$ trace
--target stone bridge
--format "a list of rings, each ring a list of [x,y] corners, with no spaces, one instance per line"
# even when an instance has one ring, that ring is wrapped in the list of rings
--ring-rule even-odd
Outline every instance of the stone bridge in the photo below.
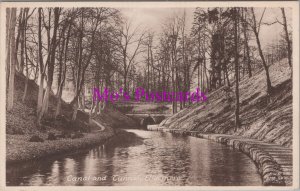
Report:
[[[126,115],[134,119],[140,124],[141,128],[146,129],[148,124],[149,125],[158,124],[166,118],[170,116],[171,116],[172,108],[171,104],[167,103],[163,103],[143,102],[128,102],[124,103],[118,103],[114,106],[118,107],[116,108]]]
[[[172,115],[170,114],[141,114],[135,113],[137,114],[126,114],[126,115],[131,117],[139,122],[139,123],[143,129],[147,129],[147,125],[159,124],[161,122],[166,118]]]

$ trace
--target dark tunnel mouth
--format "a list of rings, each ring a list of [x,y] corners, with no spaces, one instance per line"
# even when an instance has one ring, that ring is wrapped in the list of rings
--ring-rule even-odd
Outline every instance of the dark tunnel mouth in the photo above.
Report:
[[[142,118],[141,125],[141,126],[146,127],[149,125],[159,124],[156,122],[155,122],[154,118],[151,116],[149,116],[147,117],[143,119]]]

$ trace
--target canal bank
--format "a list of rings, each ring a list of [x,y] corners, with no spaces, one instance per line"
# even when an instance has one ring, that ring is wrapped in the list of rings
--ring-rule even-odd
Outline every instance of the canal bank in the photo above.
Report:
[[[104,144],[83,150],[79,153],[70,153],[48,157],[44,159],[10,165],[7,165],[6,177],[7,185],[12,186],[53,186],[57,185],[62,186],[262,186],[262,181],[254,163],[245,154],[213,141],[198,138],[190,136],[184,136],[158,131],[149,131],[134,129],[128,129],[127,131],[131,136],[125,135],[121,137],[118,135],[113,137]]]
[[[250,157],[254,162],[262,179],[263,185],[268,186],[291,186],[292,184],[293,167],[292,160],[292,149],[291,149],[274,144],[268,143],[261,141],[238,136],[222,134],[206,134],[200,133],[196,131],[184,131],[176,129],[165,129],[161,127],[152,125],[147,130],[169,132],[173,134],[178,134],[184,136],[191,136],[211,140],[231,147],[235,149],[240,151]]]
[[[62,123],[60,127],[49,127],[45,130],[36,130],[31,132],[8,134],[6,136],[6,160],[7,164],[26,161],[48,157],[54,155],[64,154],[100,145],[117,135],[123,135],[130,137],[131,134],[121,129],[124,128],[129,127],[136,124],[131,121],[134,121],[123,115],[121,119],[115,121],[116,115],[109,115],[115,111],[111,108],[106,110],[105,116],[99,115],[89,120],[89,123],[79,123],[82,121],[76,121],[76,126],[80,126],[80,130],[69,124]],[[122,127],[118,124],[122,122]],[[101,119],[105,117],[105,120]]]
[[[6,161],[8,164],[13,163],[27,161],[50,156],[54,155],[63,154],[70,152],[78,151],[78,150],[102,144],[110,138],[121,132],[115,132],[110,128],[106,128],[105,130],[100,132],[86,133],[82,133],[83,137],[74,139],[70,138],[66,138],[57,140],[46,140],[42,142],[29,142],[30,136],[22,135],[7,135],[6,140]]]

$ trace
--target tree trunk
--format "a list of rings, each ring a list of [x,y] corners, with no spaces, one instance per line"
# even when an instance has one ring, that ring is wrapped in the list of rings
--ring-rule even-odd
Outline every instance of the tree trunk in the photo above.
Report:
[[[283,20],[283,24],[285,33],[285,37],[287,45],[288,59],[288,63],[291,68],[292,66],[292,51],[290,42],[289,37],[287,26],[287,24],[285,12],[284,8],[281,8]]]
[[[176,85],[177,87],[176,79],[176,75],[175,58],[174,60],[173,55],[170,55],[173,57],[171,58],[172,64],[171,63],[172,71],[172,91],[173,93],[176,92]],[[172,106],[173,114],[177,113],[177,103],[175,99],[174,100],[174,96],[172,96]]]
[[[228,87],[230,87],[231,86],[229,78],[227,65],[225,63],[224,68],[225,76],[226,78]],[[224,84],[225,84],[225,83],[224,82]]]
[[[271,82],[269,74],[269,69],[266,63],[262,50],[259,38],[257,33],[255,33],[257,45],[258,45],[259,54],[262,60],[262,63],[265,70],[266,76],[267,86],[267,90],[268,94],[271,94],[272,88]]]
[[[71,25],[70,25],[68,30],[66,42],[65,44],[63,43],[65,48],[63,48],[64,50],[64,62],[62,63],[63,65],[63,72],[61,81],[59,85],[58,92],[58,101],[55,114],[55,120],[57,117],[61,112],[61,106],[62,100],[61,100],[63,88],[65,83],[67,68],[66,61],[67,63],[67,56],[69,40],[70,37]]]
[[[49,59],[47,71],[48,72],[47,79],[47,85],[42,104],[42,108],[38,118],[39,125],[43,116],[48,114],[49,99],[52,85],[53,81],[53,76],[55,60],[55,52],[57,43],[57,39],[56,39],[58,27],[60,13],[60,9],[56,7],[55,9],[54,7],[54,21],[53,34],[51,42],[51,50],[48,56]]]
[[[259,34],[257,28],[255,15],[254,10],[255,9],[251,8],[253,19],[254,24],[253,29],[256,39],[256,40],[258,47],[259,54],[261,58],[263,66],[265,70],[266,75],[267,87],[267,93],[270,94],[272,93],[272,87],[270,78],[269,73],[269,69],[265,60],[262,50],[260,41],[259,36]]]
[[[21,65],[24,66],[25,66],[26,78],[25,86],[23,95],[22,100],[23,104],[24,103],[26,98],[28,86],[29,77],[28,58],[27,53],[26,38],[27,20],[28,13],[29,9],[27,8],[25,8],[24,13],[24,17],[22,35],[21,53]],[[23,60],[26,59],[26,62]],[[24,57],[25,55],[25,59]]]
[[[59,87],[57,97],[58,100],[55,114],[55,120],[57,117],[61,112],[61,106],[62,100],[61,100],[63,88],[65,83],[66,73],[67,70],[66,65],[66,57],[65,59],[63,73],[62,80],[59,85]],[[66,56],[66,51],[65,54]]]
[[[24,91],[22,99],[23,104],[24,103],[26,98],[28,87],[29,76],[28,75],[28,65],[26,64],[25,68],[26,66],[26,78]]]
[[[18,70],[18,71],[22,73],[24,71],[19,68],[21,68],[21,64],[19,63],[17,58],[19,47],[20,41],[20,37],[22,32],[23,14],[23,8],[21,8],[20,11],[18,19],[18,27],[19,25],[16,39],[16,52],[15,50],[16,56],[16,67]]]
[[[73,121],[76,120],[77,116],[78,108],[78,98],[76,98],[76,100],[74,104],[73,105],[73,112],[72,119]]]
[[[246,31],[246,29],[244,29],[244,35],[245,41],[246,53],[247,63],[249,78],[253,77],[252,76],[252,71],[251,64],[250,53],[248,41],[248,37]]]
[[[234,58],[235,66],[235,88],[236,100],[235,117],[235,132],[239,127],[240,129],[239,109],[239,74],[239,69],[238,52],[238,36],[237,31],[238,19],[237,15],[238,13],[237,8],[233,8],[235,9],[235,19],[234,34],[235,52],[235,60]]]
[[[38,11],[39,16],[38,17],[38,57],[39,63],[40,69],[39,67],[40,75],[40,79],[38,95],[37,112],[38,116],[40,114],[42,106],[43,101],[44,87],[43,89],[45,75],[44,70],[43,58],[42,51],[42,37],[41,33],[42,29],[42,24],[41,19],[42,21],[42,16],[41,14],[42,8],[39,8]],[[38,122],[39,123],[40,123],[39,119]]]
[[[243,28],[244,40],[244,45],[246,49],[246,55],[247,63],[249,78],[253,77],[252,76],[252,71],[251,64],[250,53],[248,41],[247,28],[247,24],[244,20],[243,24]]]
[[[125,70],[124,79],[124,92],[127,92],[128,88],[127,90],[127,73]]]
[[[10,60],[9,58],[10,66],[9,83],[7,97],[7,107],[8,111],[12,110],[14,102],[14,81],[15,75],[16,57],[16,50],[15,35],[16,17],[16,8],[12,8],[10,12],[11,12],[10,21],[10,29],[9,33],[10,39]]]
[[[63,41],[61,45],[59,45],[59,54],[60,52],[59,59],[59,68],[57,82],[57,88],[56,97],[58,98],[59,96],[60,86],[62,79],[62,71],[63,73],[62,69],[63,71],[62,67],[63,68],[62,64],[63,66],[62,59],[63,61],[64,47],[65,39],[63,39]]]
[[[6,10],[6,48],[7,52],[6,57],[6,87],[9,87],[9,81],[10,67],[10,63],[11,41],[10,29],[11,23],[11,10],[12,9],[8,8]]]

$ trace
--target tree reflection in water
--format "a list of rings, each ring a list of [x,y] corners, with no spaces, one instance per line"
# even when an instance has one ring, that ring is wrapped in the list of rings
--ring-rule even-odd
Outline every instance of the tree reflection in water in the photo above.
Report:
[[[111,186],[116,185],[123,186],[154,185],[158,186],[171,185],[196,185],[200,186],[239,185],[261,185],[261,180],[254,164],[247,156],[226,146],[204,139],[186,136],[176,136],[169,133],[138,130],[127,130],[132,132],[129,136],[123,135],[114,138],[106,144],[90,149],[67,155],[56,156],[27,163],[16,164],[7,166],[7,186],[28,185],[75,185],[77,186],[88,185]],[[86,181],[70,181],[71,177],[86,177]]]

